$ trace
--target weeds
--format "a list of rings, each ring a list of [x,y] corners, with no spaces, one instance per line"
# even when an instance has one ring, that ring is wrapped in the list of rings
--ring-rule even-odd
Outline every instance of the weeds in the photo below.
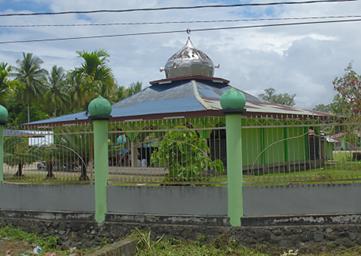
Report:
[[[58,241],[58,238],[53,236],[49,236],[45,238],[44,238],[32,233],[26,232],[22,230],[15,228],[7,226],[6,227],[0,228],[0,238],[5,238],[13,240],[19,240],[28,242],[31,244],[35,244],[41,246],[43,249],[48,250],[55,249],[57,245]]]

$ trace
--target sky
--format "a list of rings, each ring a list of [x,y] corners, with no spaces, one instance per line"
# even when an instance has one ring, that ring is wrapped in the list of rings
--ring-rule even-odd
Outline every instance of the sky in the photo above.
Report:
[[[335,94],[332,83],[334,78],[343,74],[345,68],[351,62],[356,72],[361,73],[361,58],[360,49],[361,43],[360,22],[348,23],[250,29],[191,33],[191,38],[195,47],[205,52],[220,68],[216,70],[215,76],[230,80],[232,85],[254,95],[262,93],[264,89],[274,87],[278,92],[296,94],[296,104],[301,107],[310,108],[317,104],[330,102]],[[31,52],[43,60],[45,68],[49,69],[54,65],[61,66],[68,70],[80,65],[81,61],[76,51],[104,49],[110,54],[109,64],[112,68],[119,85],[127,85],[139,80],[147,87],[150,81],[164,78],[165,74],[159,71],[165,64],[168,58],[183,46],[187,38],[186,32],[179,34],[160,35],[53,42],[8,44],[0,45],[0,62],[4,61],[16,66],[16,60],[21,58],[23,52]],[[53,24],[160,21],[201,20],[253,18],[321,16],[336,15],[361,15],[361,1],[337,3],[324,3],[303,5],[263,7],[216,8],[193,10],[104,14],[14,17],[0,17],[0,25],[30,24]],[[165,0],[53,0],[0,0],[0,13],[110,9],[120,9],[150,7],[196,5],[218,3],[224,4],[254,2],[271,2],[267,0],[248,1],[226,0],[221,1]],[[270,22],[259,22],[159,25],[58,28],[54,27],[11,29],[0,28],[0,41],[107,34],[116,34],[138,32],[209,27],[262,24]]]

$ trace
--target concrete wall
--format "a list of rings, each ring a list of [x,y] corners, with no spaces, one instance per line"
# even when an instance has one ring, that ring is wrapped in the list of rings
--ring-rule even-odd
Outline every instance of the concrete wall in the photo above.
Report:
[[[244,189],[245,199],[245,216],[263,216],[286,215],[324,214],[357,214],[361,213],[361,184],[350,184],[348,185],[310,185],[286,187],[262,188],[249,187]]]
[[[108,216],[104,224],[100,226],[95,224],[92,214],[62,213],[49,213],[4,211],[0,211],[0,227],[12,225],[26,231],[55,236],[59,238],[57,242],[59,246],[65,247],[90,248],[103,245],[104,241],[113,242],[125,237],[136,228],[150,231],[154,237],[160,237],[164,235],[178,239],[199,240],[205,242],[217,239],[230,237],[240,244],[249,247],[265,248],[272,255],[280,255],[291,248],[300,248],[299,255],[306,255],[314,247],[316,255],[320,251],[326,249],[361,247],[361,215],[335,216],[329,216],[279,217],[257,218],[245,218],[242,222],[242,228],[231,228],[227,221],[222,221],[223,218],[186,216],[168,217],[150,215],[142,216],[120,216]],[[269,251],[271,244],[280,247],[279,251]],[[336,251],[333,255],[338,255]]]
[[[319,215],[336,214],[361,214],[361,184],[351,184],[349,185],[326,185],[282,187],[264,188],[248,187],[244,188],[244,204],[245,216],[253,217],[315,214]],[[135,215],[161,215],[165,216],[176,215],[221,216],[227,216],[227,190],[223,187],[183,187],[179,186],[149,187],[108,187],[108,213]],[[2,184],[0,188],[0,210],[38,211],[49,212],[59,211],[94,212],[94,190],[92,185],[53,185],[49,186],[41,185],[16,185]]]
[[[2,184],[0,187],[0,210],[36,211],[51,212],[58,211],[94,212],[94,190],[93,186],[87,185],[22,185]]]
[[[204,187],[170,186],[164,186],[162,187],[110,187],[108,190],[108,211],[112,213],[133,214],[148,214],[171,215],[206,215],[210,216],[219,215],[226,215],[227,202],[226,189],[221,187]]]

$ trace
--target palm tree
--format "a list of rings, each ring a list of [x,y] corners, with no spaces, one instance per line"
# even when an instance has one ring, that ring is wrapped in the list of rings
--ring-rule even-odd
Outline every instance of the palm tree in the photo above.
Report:
[[[0,65],[0,104],[3,103],[6,97],[6,96],[10,90],[9,81],[9,75],[11,70],[11,66],[4,62],[1,62]]]
[[[128,96],[131,96],[141,91],[142,89],[142,83],[138,81],[136,82],[131,84],[129,88],[127,89],[128,91]]]
[[[66,74],[63,68],[55,65],[56,66],[53,66],[49,75],[48,76],[48,89],[45,95],[45,97],[49,107],[52,115],[55,116],[61,111],[63,112],[67,108],[68,98],[66,82]]]
[[[86,84],[81,73],[77,70],[73,70],[68,73],[67,79],[68,83],[70,86],[69,90],[71,102],[71,107],[72,111],[77,111],[86,109],[90,101],[94,98],[95,94],[94,91],[89,89]]]
[[[141,91],[142,89],[142,83],[138,81],[134,83],[133,83],[127,88],[124,86],[119,86],[117,89],[116,93],[117,99],[116,99],[117,101],[122,100],[135,94]]]
[[[116,84],[111,68],[107,66],[107,62],[109,56],[107,52],[103,50],[98,50],[96,51],[88,52],[84,51],[78,52],[79,57],[81,57],[83,61],[81,67],[77,68],[70,73],[70,79],[73,83],[72,90],[73,103],[74,102],[79,105],[83,108],[97,95],[101,95],[111,100],[116,99]]]
[[[22,60],[17,60],[17,67],[15,67],[15,71],[13,74],[17,80],[21,82],[24,87],[22,90],[21,97],[23,101],[27,104],[27,112],[28,122],[30,122],[30,106],[33,102],[38,100],[41,96],[43,91],[46,80],[47,71],[45,69],[41,68],[42,60],[31,53],[23,53],[23,57]]]

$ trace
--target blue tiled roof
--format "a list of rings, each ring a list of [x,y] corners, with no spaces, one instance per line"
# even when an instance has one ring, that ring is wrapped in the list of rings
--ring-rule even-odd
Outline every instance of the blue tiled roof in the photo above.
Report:
[[[221,110],[219,100],[224,91],[232,87],[226,83],[221,82],[217,83],[212,80],[198,80],[186,79],[184,80],[163,82],[161,83],[154,83],[149,87],[134,95],[117,103],[113,104],[111,114],[113,118],[135,118],[138,116],[152,115],[157,114],[166,116],[175,113],[187,113],[211,110]],[[265,102],[247,93],[243,92],[246,97],[246,106],[247,112],[262,113],[286,114],[305,115],[319,115],[314,112],[292,107]],[[31,125],[38,125],[69,122],[83,121],[88,120],[87,112],[78,112],[80,113],[71,114],[29,123]]]

